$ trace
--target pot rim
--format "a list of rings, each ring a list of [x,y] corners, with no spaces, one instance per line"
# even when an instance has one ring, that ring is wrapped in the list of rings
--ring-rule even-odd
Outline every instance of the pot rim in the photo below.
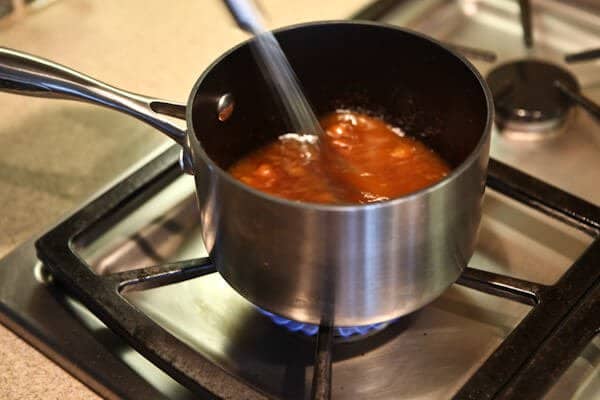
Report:
[[[220,178],[242,190],[265,200],[282,206],[300,208],[318,211],[343,212],[363,211],[408,203],[418,198],[428,195],[453,182],[472,164],[478,160],[482,149],[487,143],[492,129],[494,118],[494,108],[492,94],[485,80],[471,62],[462,55],[447,47],[438,41],[422,33],[387,23],[364,21],[340,20],[328,20],[324,21],[302,23],[286,26],[272,31],[276,33],[322,25],[356,25],[371,26],[399,31],[420,38],[433,44],[454,56],[468,68],[480,85],[486,101],[486,122],[481,136],[476,146],[463,162],[455,168],[444,178],[432,185],[406,195],[383,201],[363,204],[326,204],[291,200],[269,194],[251,187],[236,179],[212,160],[205,151],[201,142],[195,134],[192,116],[193,104],[200,86],[209,73],[222,61],[237,50],[250,44],[255,38],[248,39],[236,45],[225,52],[211,63],[198,78],[190,93],[186,109],[186,121],[188,128],[188,135],[192,134],[199,144],[200,155],[211,171],[215,171]]]

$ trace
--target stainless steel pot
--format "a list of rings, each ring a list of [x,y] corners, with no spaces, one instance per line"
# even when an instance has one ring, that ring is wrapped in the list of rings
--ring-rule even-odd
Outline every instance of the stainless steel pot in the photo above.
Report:
[[[23,94],[89,101],[125,112],[159,129],[182,146],[187,167],[195,175],[203,239],[222,276],[246,299],[265,309],[298,321],[353,326],[385,321],[410,313],[436,298],[457,279],[472,254],[480,218],[493,114],[492,99],[484,81],[470,63],[426,36],[381,24],[349,22],[325,22],[294,26],[275,33],[319,115],[339,107],[365,109],[378,114],[434,147],[453,167],[453,172],[438,184],[404,197],[369,205],[324,205],[289,201],[254,190],[229,176],[225,170],[240,157],[288,130],[253,60],[249,41],[234,48],[213,63],[198,80],[191,93],[185,110],[188,132],[180,130],[165,114],[183,117],[185,107],[119,90],[59,65],[12,50],[0,49],[0,89]]]

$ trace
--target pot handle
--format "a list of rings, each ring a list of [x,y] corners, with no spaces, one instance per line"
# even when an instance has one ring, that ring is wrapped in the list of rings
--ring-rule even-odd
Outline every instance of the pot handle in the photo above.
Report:
[[[185,106],[147,97],[122,90],[99,81],[66,67],[38,57],[14,50],[0,47],[0,91],[39,97],[69,99],[93,103],[117,110],[130,115],[158,129],[179,144],[185,149],[185,131],[168,119],[167,115],[179,118],[185,118]]]

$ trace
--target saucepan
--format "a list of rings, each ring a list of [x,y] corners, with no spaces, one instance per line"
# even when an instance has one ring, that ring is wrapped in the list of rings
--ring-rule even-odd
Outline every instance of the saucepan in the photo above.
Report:
[[[59,65],[14,50],[0,49],[0,90],[28,95],[88,101],[121,111],[154,126],[182,146],[182,163],[195,179],[203,241],[220,274],[235,290],[255,305],[294,320],[315,324],[324,323],[340,326],[358,326],[390,320],[415,311],[442,294],[458,277],[472,255],[480,221],[493,117],[492,97],[483,79],[469,62],[437,42],[421,34],[386,25],[362,22],[332,21],[290,26],[275,33],[318,116],[339,108],[367,111],[403,129],[436,150],[454,169],[439,183],[405,196],[377,203],[354,205],[330,205],[291,201],[257,191],[232,178],[225,170],[238,159],[289,130],[251,53],[252,40],[238,45],[216,60],[198,79],[185,106],[120,90]],[[186,119],[188,130],[182,130],[171,120],[173,116]]]

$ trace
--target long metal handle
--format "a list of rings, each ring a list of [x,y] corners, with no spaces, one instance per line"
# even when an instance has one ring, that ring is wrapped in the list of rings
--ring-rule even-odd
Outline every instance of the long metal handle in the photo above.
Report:
[[[128,92],[111,86],[66,67],[38,57],[14,50],[0,47],[0,91],[38,97],[57,98],[83,101],[97,104],[123,112],[143,121],[156,128],[184,147],[185,139],[185,131],[168,119],[166,115],[175,116],[181,116],[184,106]]]

